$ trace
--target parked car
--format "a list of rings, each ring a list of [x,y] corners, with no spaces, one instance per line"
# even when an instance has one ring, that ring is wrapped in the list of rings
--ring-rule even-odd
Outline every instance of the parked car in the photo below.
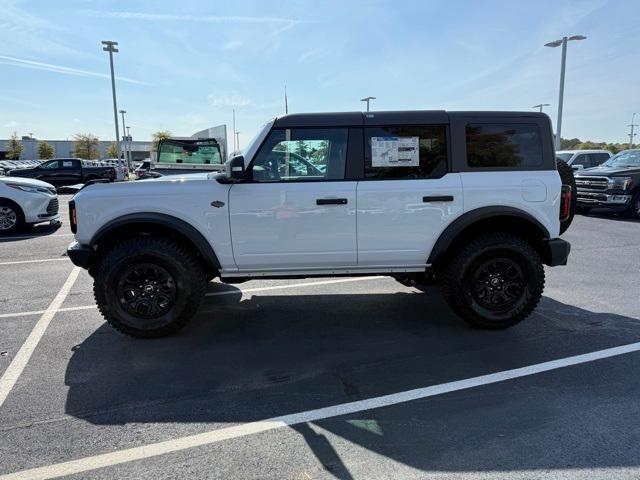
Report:
[[[34,179],[0,176],[0,234],[11,233],[25,226],[46,222],[54,222],[59,220],[57,193],[53,185]]]
[[[134,176],[135,174],[137,180],[152,178],[158,178],[163,176],[161,173],[151,169],[151,160],[147,159],[142,162],[134,171]]]
[[[10,170],[9,176],[20,177],[35,178],[51,184],[57,187],[82,183],[86,183],[93,180],[106,179],[113,181],[116,179],[117,173],[115,167],[111,166],[96,166],[86,160],[70,158],[63,158],[46,161],[32,168],[22,168]]]
[[[640,219],[640,149],[633,149],[620,152],[598,167],[594,168],[581,170],[576,173],[577,203],[579,210],[586,213],[593,208],[603,209],[613,212],[623,212],[633,218]]]
[[[92,185],[80,191],[69,204],[71,228],[76,238],[67,251],[73,263],[84,268],[94,277],[94,294],[102,315],[117,330],[138,337],[156,337],[176,332],[194,315],[204,294],[206,280],[218,276],[224,282],[235,283],[253,278],[281,278],[376,274],[394,276],[400,283],[422,286],[427,278],[435,277],[451,309],[474,327],[494,329],[510,327],[526,318],[538,304],[544,288],[544,265],[565,265],[571,245],[559,237],[563,220],[569,217],[572,190],[564,185],[556,165],[549,118],[542,113],[408,111],[390,112],[300,114],[285,115],[267,123],[243,154],[229,160],[221,174],[203,173],[108,185]],[[290,168],[301,157],[314,168]]]
[[[112,166],[116,168],[116,181],[122,181],[126,179],[128,174],[128,168],[126,160],[121,159],[117,159],[104,159],[100,161],[107,166]]]
[[[598,166],[609,159],[613,154],[607,150],[562,150],[556,152],[556,157],[562,160],[575,170],[591,168]]]

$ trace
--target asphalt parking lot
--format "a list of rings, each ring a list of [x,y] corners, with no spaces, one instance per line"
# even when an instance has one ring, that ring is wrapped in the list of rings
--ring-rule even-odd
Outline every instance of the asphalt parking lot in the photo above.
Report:
[[[536,313],[515,329],[493,332],[471,330],[448,310],[435,287],[423,294],[385,277],[267,281],[253,281],[234,286],[211,282],[207,299],[196,318],[177,337],[148,341],[129,339],[106,326],[94,306],[91,278],[62,255],[72,238],[66,223],[57,230],[42,227],[0,242],[0,478],[173,478],[366,479],[469,478],[523,479],[542,478],[640,478],[640,351],[640,223],[607,215],[578,216],[564,237],[573,244],[569,267],[548,269],[545,296]],[[63,218],[69,196],[60,198]]]

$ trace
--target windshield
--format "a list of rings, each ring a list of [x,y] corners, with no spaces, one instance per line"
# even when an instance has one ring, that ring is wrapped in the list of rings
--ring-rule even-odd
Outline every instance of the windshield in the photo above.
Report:
[[[169,139],[161,141],[158,149],[158,163],[168,163],[173,164],[177,163],[192,164],[222,164],[222,159],[219,145],[216,140],[212,139],[204,140],[184,140]]]
[[[572,158],[573,154],[571,153],[556,153],[556,157],[559,159],[564,161],[567,162]]]
[[[602,166],[611,167],[640,167],[640,150],[628,150],[619,153],[612,157],[608,160],[602,164]]]

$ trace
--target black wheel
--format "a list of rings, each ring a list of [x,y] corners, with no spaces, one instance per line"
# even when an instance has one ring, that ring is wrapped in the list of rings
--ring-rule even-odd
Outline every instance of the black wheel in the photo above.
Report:
[[[527,317],[537,305],[543,292],[545,278],[542,262],[538,253],[528,242],[517,236],[506,233],[484,234],[464,246],[443,270],[442,287],[443,296],[451,308],[469,324],[475,327],[487,329],[501,329],[515,325]]]
[[[567,219],[560,222],[560,234],[564,233],[568,229],[572,222],[576,212],[577,206],[577,193],[575,180],[573,170],[567,163],[557,158],[556,164],[563,185],[569,185],[571,188],[571,196],[570,213]]]
[[[94,283],[94,294],[99,310],[108,323],[121,332],[135,337],[146,338],[166,336],[178,332],[196,312],[204,294],[205,284],[205,277],[201,267],[191,253],[169,238],[144,236],[132,239],[117,245],[105,254],[95,272]]]
[[[640,220],[640,190],[633,195],[630,205],[627,208],[626,213],[628,217]]]
[[[0,234],[12,233],[20,229],[24,226],[24,216],[20,207],[12,201],[0,199]]]

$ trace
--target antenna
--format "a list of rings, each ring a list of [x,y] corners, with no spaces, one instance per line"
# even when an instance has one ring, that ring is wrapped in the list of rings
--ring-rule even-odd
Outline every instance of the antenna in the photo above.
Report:
[[[287,92],[286,83],[284,86],[284,91],[285,109],[285,114],[288,114],[288,105]]]

